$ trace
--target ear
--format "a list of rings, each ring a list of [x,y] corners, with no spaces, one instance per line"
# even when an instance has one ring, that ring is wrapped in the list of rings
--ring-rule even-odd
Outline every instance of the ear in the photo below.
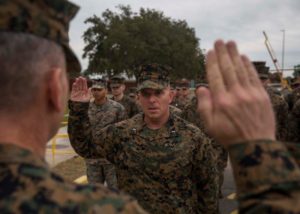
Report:
[[[55,111],[59,112],[64,111],[65,105],[64,101],[66,94],[65,95],[67,88],[65,78],[66,78],[65,75],[66,75],[62,69],[58,68],[53,68],[50,72],[48,82],[48,102],[51,108]]]
[[[169,101],[169,105],[172,101],[174,96],[174,94],[170,89],[169,87],[168,90],[169,95],[168,93]]]

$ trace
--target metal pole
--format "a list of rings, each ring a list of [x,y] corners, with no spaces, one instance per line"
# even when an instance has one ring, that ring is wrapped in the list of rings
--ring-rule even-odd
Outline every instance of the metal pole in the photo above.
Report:
[[[282,66],[281,67],[283,72],[284,68],[284,62],[285,48],[285,30],[284,29],[280,31],[284,32],[283,33],[282,46]]]

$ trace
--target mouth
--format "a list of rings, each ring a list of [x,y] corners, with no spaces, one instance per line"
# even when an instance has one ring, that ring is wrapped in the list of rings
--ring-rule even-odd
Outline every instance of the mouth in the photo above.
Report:
[[[158,108],[154,107],[150,107],[147,109],[151,112],[154,112],[160,110]]]

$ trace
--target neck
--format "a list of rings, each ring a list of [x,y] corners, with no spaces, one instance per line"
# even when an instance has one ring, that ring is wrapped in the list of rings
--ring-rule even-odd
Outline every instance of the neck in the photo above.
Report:
[[[104,104],[107,100],[107,98],[106,97],[99,99],[95,99],[94,101],[96,105],[100,105]]]
[[[35,126],[35,122],[33,121],[20,120],[21,117],[15,117],[15,119],[7,118],[1,116],[0,129],[0,143],[10,144],[18,146],[23,148],[29,150],[35,154],[39,155],[41,157],[45,156],[46,145],[48,136],[41,130],[45,130],[42,122]],[[26,117],[23,115],[23,118],[31,118],[26,115]],[[39,118],[42,120],[44,118]]]
[[[114,96],[114,100],[116,101],[120,101],[123,97],[124,95],[122,92],[121,94]]]
[[[162,118],[157,119],[153,119],[146,116],[145,116],[144,120],[148,128],[153,129],[159,129],[163,127],[167,122],[169,118],[170,113],[169,112],[169,108],[166,113],[167,114],[164,114]]]

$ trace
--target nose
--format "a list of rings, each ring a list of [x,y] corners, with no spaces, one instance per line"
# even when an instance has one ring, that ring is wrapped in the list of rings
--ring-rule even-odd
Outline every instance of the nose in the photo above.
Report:
[[[149,97],[149,101],[150,103],[154,103],[156,100],[156,96],[153,94],[152,93]]]

